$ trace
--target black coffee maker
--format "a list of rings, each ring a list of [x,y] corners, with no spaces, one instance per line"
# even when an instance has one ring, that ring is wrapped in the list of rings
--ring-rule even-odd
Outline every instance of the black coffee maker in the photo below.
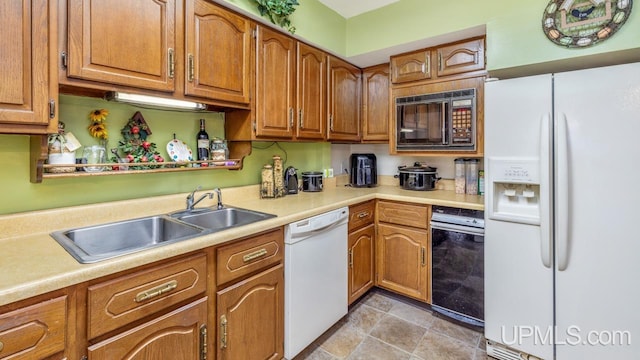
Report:
[[[350,182],[353,187],[372,187],[377,186],[377,169],[376,156],[370,153],[364,154],[359,154],[353,153],[350,158],[350,169],[351,173],[350,178]]]
[[[298,182],[297,171],[293,166],[289,166],[284,172],[284,181],[287,195],[288,194],[297,194],[298,192],[299,184]]]

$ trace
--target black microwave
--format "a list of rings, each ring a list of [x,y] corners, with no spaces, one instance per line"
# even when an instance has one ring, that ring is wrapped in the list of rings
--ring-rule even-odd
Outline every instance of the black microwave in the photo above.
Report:
[[[435,150],[450,151],[474,151],[476,147],[476,89],[464,89],[453,91],[395,98],[396,110],[396,148],[397,152],[406,151]]]

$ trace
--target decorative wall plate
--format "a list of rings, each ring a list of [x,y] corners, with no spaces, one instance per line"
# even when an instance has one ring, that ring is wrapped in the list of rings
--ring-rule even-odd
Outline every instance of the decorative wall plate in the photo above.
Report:
[[[170,159],[175,162],[188,161],[193,161],[192,151],[187,144],[182,141],[177,139],[172,139],[167,145],[166,149]]]
[[[594,45],[609,38],[621,28],[630,15],[632,7],[632,0],[551,0],[543,12],[542,23],[543,31],[550,40],[558,45],[570,48],[582,48]]]

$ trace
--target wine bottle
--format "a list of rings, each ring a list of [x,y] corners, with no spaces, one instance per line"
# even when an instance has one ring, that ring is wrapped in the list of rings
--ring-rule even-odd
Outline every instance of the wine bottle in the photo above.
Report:
[[[197,135],[197,160],[209,160],[209,138],[208,134],[205,129],[205,120],[200,118],[200,130]]]

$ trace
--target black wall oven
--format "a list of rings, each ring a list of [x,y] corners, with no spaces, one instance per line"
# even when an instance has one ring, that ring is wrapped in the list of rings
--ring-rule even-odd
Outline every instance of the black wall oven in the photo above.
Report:
[[[465,89],[452,91],[396,98],[396,151],[438,150],[449,151],[472,151],[476,149],[476,89]]]
[[[476,326],[484,326],[484,212],[479,210],[470,210],[438,206],[433,206],[431,222],[432,256],[432,308],[440,313],[466,323]]]

